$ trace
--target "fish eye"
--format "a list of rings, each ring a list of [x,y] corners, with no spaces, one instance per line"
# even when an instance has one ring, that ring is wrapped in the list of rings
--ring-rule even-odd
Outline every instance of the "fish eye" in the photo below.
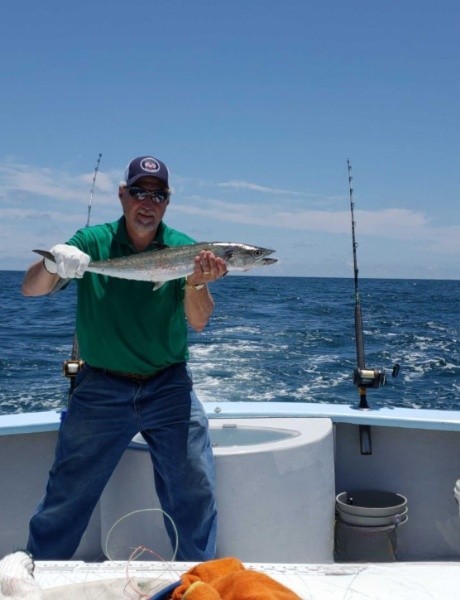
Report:
[[[261,256],[262,253],[261,250],[257,249],[254,252],[254,256],[257,257]]]

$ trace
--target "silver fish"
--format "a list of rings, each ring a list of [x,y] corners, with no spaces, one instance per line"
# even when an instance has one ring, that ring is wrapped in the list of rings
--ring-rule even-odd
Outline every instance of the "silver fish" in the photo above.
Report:
[[[194,244],[163,248],[159,250],[146,251],[128,256],[91,262],[85,270],[87,272],[125,279],[153,282],[155,291],[165,282],[187,276],[194,271],[194,258],[203,250],[208,250],[225,261],[228,271],[246,271],[254,267],[277,263],[277,259],[266,257],[276,251],[268,249],[240,243],[218,242],[202,242]],[[54,261],[52,254],[43,250],[33,250],[44,257]]]

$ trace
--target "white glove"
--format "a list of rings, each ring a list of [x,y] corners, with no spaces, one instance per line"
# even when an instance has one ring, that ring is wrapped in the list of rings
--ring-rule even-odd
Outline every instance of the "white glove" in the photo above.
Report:
[[[47,258],[43,259],[46,270],[53,274],[57,274],[61,279],[80,278],[83,276],[84,272],[90,261],[90,256],[73,246],[63,244],[59,244],[52,247],[49,251],[54,256],[55,262]]]
[[[32,558],[26,553],[22,551],[18,551],[4,557],[0,562],[0,599],[6,598],[9,600],[43,600],[43,596],[37,583],[33,577],[34,564]]]

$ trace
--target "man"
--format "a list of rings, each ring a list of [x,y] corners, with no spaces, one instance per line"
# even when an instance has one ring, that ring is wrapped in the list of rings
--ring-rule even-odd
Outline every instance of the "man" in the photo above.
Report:
[[[77,548],[96,504],[108,480],[133,436],[140,431],[148,444],[153,464],[155,485],[163,509],[174,521],[178,534],[177,560],[204,561],[214,557],[216,538],[215,477],[206,415],[194,392],[187,368],[187,323],[198,332],[204,328],[215,306],[206,284],[226,275],[225,261],[204,250],[195,259],[194,271],[185,279],[169,281],[153,292],[152,284],[84,273],[89,261],[120,257],[147,250],[193,243],[191,238],[167,226],[162,220],[170,200],[169,171],[163,162],[151,156],[142,156],[132,160],[128,165],[118,193],[124,214],[117,222],[81,229],[66,243],[51,248],[55,261],[45,259],[32,265],[25,274],[22,289],[25,296],[38,296],[50,292],[61,279],[76,278],[78,286],[76,332],[84,365],[77,376],[67,413],[60,428],[55,460],[50,473],[45,495],[30,523],[28,550],[36,559],[69,559]],[[164,520],[174,548],[176,541],[169,520]]]

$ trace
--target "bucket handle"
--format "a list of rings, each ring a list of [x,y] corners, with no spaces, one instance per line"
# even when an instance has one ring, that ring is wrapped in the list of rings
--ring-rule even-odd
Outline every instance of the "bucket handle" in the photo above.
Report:
[[[394,524],[396,528],[403,524],[405,524],[408,520],[408,515],[406,514],[401,514],[403,513],[395,515]]]

